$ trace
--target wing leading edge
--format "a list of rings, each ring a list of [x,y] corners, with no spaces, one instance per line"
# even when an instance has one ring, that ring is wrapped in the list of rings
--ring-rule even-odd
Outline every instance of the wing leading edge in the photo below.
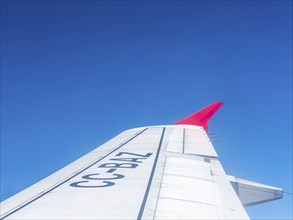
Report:
[[[1,203],[1,219],[249,219],[244,207],[250,205],[282,198],[282,189],[260,184],[230,176],[226,174],[220,162],[217,154],[206,132],[208,121],[223,103],[217,102],[204,109],[176,123],[176,125],[152,126],[127,130],[64,168]]]

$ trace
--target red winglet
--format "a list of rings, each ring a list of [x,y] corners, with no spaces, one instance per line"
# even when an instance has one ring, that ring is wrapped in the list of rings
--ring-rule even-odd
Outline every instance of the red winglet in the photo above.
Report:
[[[175,123],[176,125],[180,124],[184,124],[200,126],[204,128],[207,132],[208,128],[208,121],[214,114],[223,104],[225,102],[216,102],[195,113]]]

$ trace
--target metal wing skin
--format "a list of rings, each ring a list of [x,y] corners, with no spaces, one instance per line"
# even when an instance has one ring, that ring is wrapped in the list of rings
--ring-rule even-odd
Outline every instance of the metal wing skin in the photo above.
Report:
[[[280,198],[282,197],[282,189],[255,183],[230,176],[226,174],[220,162],[217,154],[207,134],[207,121],[222,104],[218,102],[173,125],[144,127],[127,130],[79,159],[53,174],[1,203],[1,219],[138,219],[249,219],[243,205],[251,205]]]

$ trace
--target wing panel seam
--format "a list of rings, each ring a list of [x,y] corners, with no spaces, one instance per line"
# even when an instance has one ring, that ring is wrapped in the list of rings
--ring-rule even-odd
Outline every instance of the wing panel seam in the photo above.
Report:
[[[140,210],[138,214],[137,220],[141,220],[143,215],[144,210],[147,200],[151,185],[153,178],[157,163],[159,154],[161,149],[162,144],[164,135],[165,134],[165,130],[166,128],[164,126],[162,133],[159,144],[158,149],[156,155],[156,156],[152,169],[149,179],[145,194],[141,205]]]

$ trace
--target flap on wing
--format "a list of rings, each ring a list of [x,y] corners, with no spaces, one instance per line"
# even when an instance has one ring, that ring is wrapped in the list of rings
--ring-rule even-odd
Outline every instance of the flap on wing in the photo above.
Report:
[[[259,183],[234,177],[235,176],[229,176],[231,184],[238,195],[239,198],[244,206],[250,206],[282,198],[283,196],[283,192],[281,188],[279,188]]]

